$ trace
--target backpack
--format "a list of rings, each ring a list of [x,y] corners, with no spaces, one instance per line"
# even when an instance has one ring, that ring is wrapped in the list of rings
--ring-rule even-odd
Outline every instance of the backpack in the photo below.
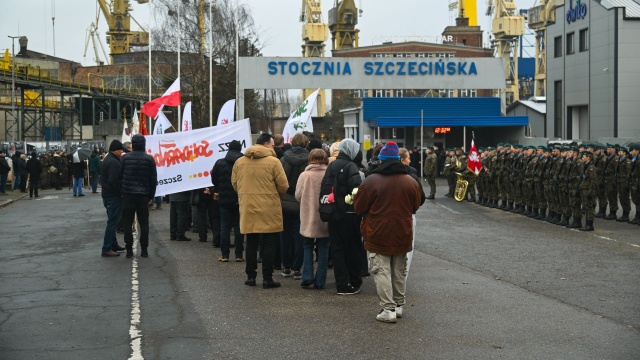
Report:
[[[330,167],[328,168],[326,173],[322,180],[319,199],[319,209],[320,217],[323,222],[331,222],[340,220],[343,215],[343,211],[340,211],[338,204],[336,200],[339,195],[337,194],[338,184],[338,177],[350,163],[348,162],[342,166],[338,172],[331,171]]]

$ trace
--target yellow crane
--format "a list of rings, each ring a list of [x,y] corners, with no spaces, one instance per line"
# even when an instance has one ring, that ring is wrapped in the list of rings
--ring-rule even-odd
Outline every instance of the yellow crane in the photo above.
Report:
[[[458,7],[458,18],[469,18],[469,26],[477,26],[478,22],[477,21],[477,4],[476,0],[461,0],[458,2],[451,2],[449,5],[449,9],[452,10]]]
[[[515,101],[519,100],[518,67],[518,47],[519,39],[524,33],[524,17],[518,13],[518,11],[513,0],[488,0],[488,5],[486,13],[487,16],[493,16],[492,25],[492,31],[493,37],[491,40],[495,55],[504,59],[505,64],[506,87],[505,91],[506,105],[508,105]]]
[[[129,52],[131,46],[145,46],[149,45],[149,34],[130,14],[131,8],[128,0],[112,0],[108,2],[105,0],[97,0],[104,17],[105,17],[108,26],[107,37],[107,41],[110,49],[111,63],[113,63],[113,55],[127,53]],[[131,31],[130,22],[132,19],[143,31]],[[136,0],[140,4],[148,3],[148,0]]]
[[[304,23],[302,30],[302,39],[304,42],[302,46],[302,53],[303,57],[324,57],[325,42],[328,38],[328,25],[323,21],[321,5],[321,0],[302,0],[302,10],[299,21]],[[326,99],[325,90],[321,89],[318,94],[317,105],[317,115],[322,118],[326,113]],[[315,89],[303,89],[302,94],[303,99],[306,99]]]
[[[548,25],[555,23],[555,0],[541,0],[539,5],[528,10],[528,27],[536,32],[536,41],[535,45],[536,55],[535,59],[534,96],[546,96],[546,47],[546,29]]]
[[[332,37],[332,50],[355,48],[359,47],[359,30],[355,28],[357,24],[359,12],[355,5],[354,0],[335,0],[334,7],[329,12],[329,27]]]

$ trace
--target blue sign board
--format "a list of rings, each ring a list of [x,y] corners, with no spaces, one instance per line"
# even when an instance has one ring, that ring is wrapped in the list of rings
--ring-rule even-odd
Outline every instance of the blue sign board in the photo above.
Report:
[[[571,23],[581,19],[585,18],[587,14],[587,6],[580,1],[582,0],[576,0],[576,4],[574,8],[573,5],[570,1],[570,6],[568,11],[566,13],[566,20],[567,24],[571,24]]]

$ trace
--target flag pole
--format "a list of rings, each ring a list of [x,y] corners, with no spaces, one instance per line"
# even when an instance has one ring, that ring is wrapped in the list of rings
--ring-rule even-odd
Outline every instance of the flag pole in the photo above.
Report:
[[[239,68],[238,64],[239,58],[239,5],[238,0],[236,0],[236,55],[236,94],[236,99],[240,99],[239,92],[239,71],[238,73]],[[240,102],[236,101],[235,119],[238,120],[240,119],[238,118],[240,109],[239,110]],[[242,101],[243,106],[245,101]]]
[[[466,126],[464,126],[463,129],[463,151],[466,151]]]
[[[420,157],[418,158],[422,159],[423,157],[422,153],[424,148],[424,143],[423,145],[424,139],[424,133],[423,135],[424,128],[424,124],[423,109],[421,109],[421,130],[420,135],[421,133],[420,155],[419,153]],[[421,164],[420,169],[421,167],[421,178],[424,178],[424,166],[422,166],[422,161],[419,163]]]
[[[181,50],[181,36],[180,15],[180,11],[181,3],[182,2],[178,1],[178,7],[177,11],[178,17],[178,56],[177,58],[178,62],[177,66],[178,78],[180,78],[181,60],[180,56]],[[178,128],[181,129],[181,104],[179,104],[178,107]],[[182,85],[181,83],[181,87],[182,89]]]
[[[149,85],[148,92],[148,101],[152,101],[152,50],[151,52],[152,36],[151,32],[152,28],[151,26],[152,18],[152,0],[149,0],[149,29],[148,33],[149,37],[148,54],[148,87]],[[153,121],[154,120],[150,119],[150,127],[153,128]]]
[[[213,104],[212,83],[212,64],[213,42],[213,26],[212,9],[212,5],[215,0],[211,0],[209,8],[210,27],[209,48],[209,127],[213,126],[212,123],[212,119],[213,113],[212,108]]]

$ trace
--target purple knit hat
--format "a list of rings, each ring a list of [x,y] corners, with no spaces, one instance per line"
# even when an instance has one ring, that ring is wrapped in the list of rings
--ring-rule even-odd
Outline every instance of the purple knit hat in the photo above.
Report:
[[[392,141],[388,141],[385,145],[381,150],[378,156],[378,159],[382,161],[390,159],[395,159],[400,160],[399,151],[399,149],[396,143]]]

